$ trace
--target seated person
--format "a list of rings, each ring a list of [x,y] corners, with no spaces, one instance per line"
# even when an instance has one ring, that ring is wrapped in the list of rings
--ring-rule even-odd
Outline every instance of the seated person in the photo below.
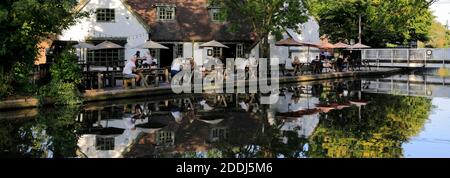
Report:
[[[294,68],[294,75],[296,75],[298,74],[296,73],[301,71],[301,63],[298,57],[299,56],[295,56],[293,62],[292,61],[292,65]]]
[[[324,59],[323,63],[323,67],[326,68],[332,69],[333,67],[333,66],[329,60],[328,59]]]
[[[279,68],[282,75],[283,76],[285,75],[286,71],[286,59],[282,58],[280,58],[279,61]]]
[[[144,67],[148,67],[156,65],[156,61],[152,56],[149,51],[148,53],[147,51],[145,58],[146,59],[143,63],[143,64]]]
[[[339,57],[336,62],[336,67],[338,68],[336,68],[338,72],[342,72],[343,62],[344,64],[344,59],[341,57]]]
[[[243,58],[236,58],[235,63],[236,67],[236,71],[240,72],[245,74],[245,79],[249,79],[247,78],[249,77],[246,72],[247,68],[249,65],[248,60]]]
[[[174,59],[173,63],[172,61],[171,70],[171,76],[172,78],[180,72],[182,68],[182,64],[183,66],[181,58],[176,58],[178,59]]]
[[[259,63],[258,59],[253,56],[248,59],[249,74],[250,78],[254,79],[257,78],[258,74],[258,69]],[[284,76],[284,72],[283,69],[281,69],[283,73]],[[285,63],[284,66],[285,68]]]
[[[237,71],[238,70],[245,70],[248,66],[248,60],[243,58],[237,58],[235,61]]]
[[[141,77],[136,73],[140,72],[136,69],[136,56],[135,56],[129,60],[126,64],[123,70],[123,75],[124,73],[125,78],[135,78],[137,82],[139,81]]]
[[[318,74],[322,73],[321,72],[322,66],[321,59],[320,61],[318,56],[315,56],[317,57],[313,60],[311,64],[313,68],[313,73]]]
[[[192,58],[188,58],[188,60],[190,64],[191,69],[192,71],[195,70],[196,66],[197,67],[194,59]]]

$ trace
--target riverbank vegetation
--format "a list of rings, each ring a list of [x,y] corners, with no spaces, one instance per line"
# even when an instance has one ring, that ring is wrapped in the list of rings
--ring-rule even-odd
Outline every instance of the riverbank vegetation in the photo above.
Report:
[[[254,33],[257,42],[261,42],[260,49],[260,56],[270,57],[269,42],[269,36],[273,35],[281,41],[282,35],[285,31],[285,28],[290,28],[295,31],[300,32],[301,26],[297,25],[308,21],[307,10],[302,4],[302,1],[297,1],[275,0],[270,1],[260,0],[232,1],[228,0],[210,0],[210,4],[214,6],[221,6],[221,14],[223,18],[230,23],[230,31],[235,31],[240,28],[244,28],[243,24],[250,26],[250,30]]]
[[[404,156],[402,146],[406,142],[412,137],[418,135],[423,128],[431,110],[432,104],[430,99],[421,97],[387,95],[366,95],[365,100],[371,101],[361,112],[357,107],[353,107],[347,110],[335,111],[321,117],[319,126],[309,140],[310,140],[310,149],[308,153],[311,157],[330,158],[400,158]]]
[[[50,69],[51,80],[48,84],[44,86],[37,92],[41,102],[44,102],[49,99],[53,103],[57,105],[76,105],[82,103],[81,94],[78,88],[82,81],[82,71],[81,67],[77,63],[77,56],[70,51],[66,51],[61,54],[57,56],[57,59]]]
[[[342,0],[338,1],[332,0],[304,0],[311,14],[319,21],[321,34],[328,34],[333,42],[355,40],[357,43],[359,27],[359,17],[361,14],[362,30],[362,42],[376,48],[385,47],[389,44],[402,45],[409,46],[410,42],[415,41],[428,41],[430,29],[434,18],[429,7],[437,0],[383,0],[379,1],[365,0]]]
[[[432,25],[431,28],[429,36],[430,36],[430,40],[426,43],[422,43],[424,44],[420,47],[440,48],[449,48],[450,46],[450,30],[447,30],[446,27],[439,22],[435,20]]]
[[[12,157],[19,158],[23,157],[28,158],[60,158],[77,157],[78,144],[77,146],[79,136],[74,131],[80,128],[82,125],[74,120],[78,115],[80,111],[78,107],[59,107],[57,108],[53,108],[41,109],[37,117],[36,118],[4,119],[0,120],[0,142],[0,157]]]
[[[77,19],[87,15],[83,13],[78,13],[73,10],[79,1],[75,0],[54,1],[54,0],[5,0],[0,2],[0,31],[3,31],[0,34],[0,76],[0,99],[13,95],[28,96],[35,96],[39,87],[29,80],[32,78],[35,61],[39,54],[38,44],[43,40],[60,33],[71,25],[75,23]],[[59,86],[60,89],[67,89],[73,86],[65,85],[60,86],[51,83],[43,87],[50,87],[50,85]]]

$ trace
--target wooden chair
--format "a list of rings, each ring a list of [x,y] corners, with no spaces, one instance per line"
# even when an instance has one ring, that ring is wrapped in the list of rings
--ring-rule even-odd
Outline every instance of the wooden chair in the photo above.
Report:
[[[123,86],[125,89],[129,89],[128,88],[131,83],[131,88],[136,88],[136,80],[133,76],[133,78],[128,78],[124,76],[123,77]]]

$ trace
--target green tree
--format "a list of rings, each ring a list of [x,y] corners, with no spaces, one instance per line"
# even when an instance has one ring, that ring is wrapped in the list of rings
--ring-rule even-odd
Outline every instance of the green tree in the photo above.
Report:
[[[432,24],[429,36],[430,36],[430,40],[427,44],[428,47],[437,48],[448,48],[450,45],[449,31],[440,23],[436,21],[433,21],[433,24]]]
[[[370,45],[374,47],[385,47],[388,43],[401,45],[406,44],[411,41],[427,41],[429,32],[433,17],[430,11],[429,7],[435,0],[428,1],[420,0],[344,0],[340,1],[328,0],[306,0],[307,7],[310,11],[319,21],[321,34],[330,34],[332,41],[336,42],[342,40],[358,39],[359,23],[360,14],[362,18],[362,42]]]
[[[15,72],[15,74],[24,75],[28,76],[28,74],[32,68],[38,51],[37,44],[43,39],[51,35],[58,34],[71,25],[75,23],[77,18],[86,15],[83,13],[76,13],[73,9],[77,4],[77,0],[63,0],[59,1],[51,0],[1,0],[0,5],[0,63],[3,73],[7,73],[11,72],[12,66],[19,66],[20,72]],[[20,77],[14,76],[16,80],[21,78]],[[20,88],[20,86],[16,86],[16,88]]]
[[[69,51],[65,51],[56,57],[56,62],[51,66],[50,71],[51,75],[51,79],[50,83],[40,89],[38,94],[39,94],[41,102],[44,102],[48,99],[53,100],[56,105],[76,105],[82,102],[80,93],[77,87],[81,84],[82,78],[82,71],[81,67],[77,63],[77,56]]]
[[[327,114],[327,117],[321,117],[321,121],[318,127],[314,133],[310,138],[310,149],[307,153],[312,157],[351,158],[398,158],[403,156],[402,144],[406,142],[412,137],[420,133],[429,115],[431,108],[431,100],[427,98],[418,97],[387,95],[368,95],[365,99],[371,102],[362,111],[360,119],[359,116],[359,109],[354,107],[339,111],[333,111]]]
[[[1,120],[0,123],[0,157],[19,157],[42,158],[52,157],[55,158],[76,157],[78,147],[77,145],[79,136],[74,132],[82,126],[74,120],[79,113],[79,107],[60,107],[58,108],[47,108],[39,111],[39,115],[35,118],[25,118],[10,120]]]
[[[261,55],[266,57],[269,56],[268,38],[271,34],[277,37],[277,39],[281,39],[282,35],[286,28],[290,28],[300,33],[300,28],[299,24],[306,22],[309,18],[306,14],[306,9],[303,5],[303,1],[279,0],[232,0],[234,1],[226,0],[210,0],[211,4],[219,5],[221,7],[221,11],[223,15],[231,25],[231,30],[238,28],[242,28],[242,24],[250,25],[258,42],[261,42]]]

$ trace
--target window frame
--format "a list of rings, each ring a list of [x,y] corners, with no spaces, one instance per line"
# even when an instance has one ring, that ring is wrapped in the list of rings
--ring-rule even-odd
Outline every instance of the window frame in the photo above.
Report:
[[[219,58],[223,55],[223,51],[222,48],[214,47],[213,48],[213,57],[215,58]]]
[[[219,8],[210,8],[209,12],[210,18],[212,22],[222,23],[226,20],[222,19],[220,12],[222,10]],[[215,16],[216,14],[217,16]],[[217,19],[215,18],[217,17]]]
[[[178,58],[180,55],[183,59],[184,55],[184,44],[182,43],[177,43],[175,44],[174,45],[174,58]]]
[[[245,48],[244,44],[237,44],[236,47],[236,57],[239,58],[245,58]]]
[[[105,23],[112,23],[116,22],[116,16],[115,9],[111,8],[99,8],[97,9],[96,10],[96,22]]]
[[[174,21],[176,17],[176,6],[172,5],[157,5],[156,10],[156,16],[158,21]],[[171,8],[171,13],[172,13],[170,17],[171,17],[170,19],[168,18],[169,16],[167,9]],[[161,11],[164,10],[164,12]],[[165,14],[162,14],[163,13]],[[164,18],[161,18],[162,17]]]
[[[89,51],[87,57],[87,62],[89,62],[99,66],[110,66],[112,62],[117,62],[124,61],[125,59],[125,50],[123,49],[103,49],[101,50]]]
[[[115,138],[113,137],[108,137],[98,136],[96,137],[95,148],[96,150],[105,151],[110,151],[115,150]]]

